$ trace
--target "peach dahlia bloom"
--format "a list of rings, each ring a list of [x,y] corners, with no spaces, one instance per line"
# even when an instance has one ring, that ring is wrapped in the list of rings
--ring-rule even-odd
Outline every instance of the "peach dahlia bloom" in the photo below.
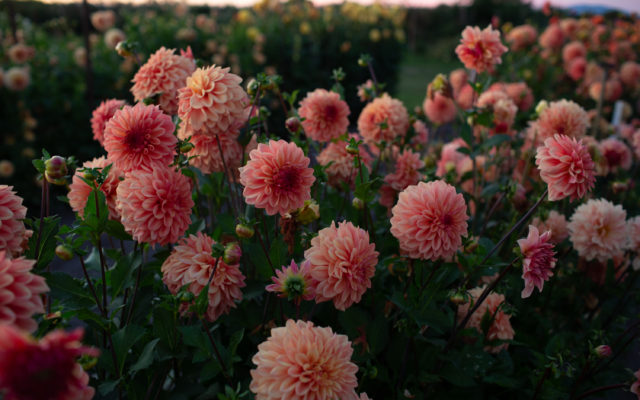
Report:
[[[358,169],[354,164],[355,155],[351,154],[346,151],[346,144],[343,140],[342,142],[335,142],[328,143],[326,147],[319,154],[316,159],[320,165],[325,166],[329,165],[325,170],[328,176],[328,180],[329,184],[337,188],[341,188],[342,183],[346,183],[352,186],[358,173]],[[366,150],[367,145],[361,144],[358,147],[359,151],[359,155],[364,168],[369,168],[373,159]],[[357,135],[352,134],[348,136],[357,140],[361,138]]]
[[[334,92],[330,92],[324,89],[317,89],[308,94],[300,103],[299,114],[304,120],[302,124],[306,135],[312,139],[321,142],[325,142],[338,137],[347,132],[350,111],[346,102],[340,99],[340,95]]]
[[[113,117],[107,122],[104,132],[104,147],[108,154],[108,159],[112,161],[116,167],[124,173],[137,170],[149,172],[158,169],[164,169],[173,162],[177,140],[173,133],[175,128],[170,116],[162,112],[158,106],[139,103],[132,107],[128,106],[116,111]]]
[[[250,389],[256,396],[256,400],[353,400],[358,398],[355,392],[357,381],[356,374],[359,368],[350,361],[353,350],[347,336],[335,334],[330,327],[316,327],[310,322],[287,320],[285,327],[272,328],[270,337],[258,346],[258,351],[251,360],[257,367],[250,371],[252,379]]]
[[[9,48],[7,52],[10,60],[14,63],[18,64],[22,64],[30,60],[35,54],[35,49],[22,43],[17,43]]]
[[[114,49],[119,42],[126,40],[126,36],[122,30],[115,28],[111,28],[105,33],[104,38],[105,43],[109,48]]]
[[[276,275],[270,279],[274,282],[266,287],[266,291],[278,293],[278,297],[285,298],[298,302],[302,299],[307,300],[312,300],[315,296],[317,283],[313,278],[311,274],[311,264],[307,259],[298,266],[293,259],[289,266],[283,266],[280,270],[276,270]]]
[[[208,306],[205,314],[208,321],[212,322],[216,320],[223,314],[229,313],[231,309],[236,307],[235,302],[242,300],[241,288],[245,287],[245,277],[242,273],[238,264],[229,265],[220,259],[216,264],[216,259],[212,254],[212,247],[216,242],[211,238],[200,231],[196,234],[182,239],[162,265],[161,270],[164,282],[172,294],[177,294],[183,286],[189,285],[188,290],[197,297],[208,283],[215,268],[215,273],[208,288]],[[181,310],[183,314],[188,312],[189,304],[181,304]]]
[[[521,294],[522,298],[528,298],[532,293],[534,288],[537,288],[542,293],[544,283],[553,275],[552,270],[555,266],[557,260],[555,257],[554,247],[551,241],[551,231],[546,231],[541,234],[535,226],[530,225],[528,237],[517,241],[523,257],[523,268],[522,277],[525,283],[525,286]]]
[[[424,174],[418,171],[426,166],[420,157],[420,154],[407,149],[405,149],[396,159],[394,172],[385,176],[384,182],[390,186],[396,191],[401,191],[411,185],[415,185],[424,178]]]
[[[432,98],[426,97],[423,103],[423,110],[431,122],[438,124],[445,124],[454,120],[457,112],[456,106],[452,98],[444,96],[440,93],[436,93]]]
[[[223,172],[225,163],[230,172],[237,176],[237,170],[240,166],[242,161],[242,147],[237,140],[237,135],[230,133],[225,133],[214,136],[202,134],[195,134],[189,135],[182,126],[178,129],[177,138],[184,140],[190,138],[190,143],[194,145],[194,148],[186,153],[186,157],[194,157],[189,160],[190,164],[197,168],[205,174],[209,174],[213,172]],[[220,148],[221,146],[224,159],[224,163],[221,155]],[[220,143],[220,147],[218,146],[218,140]]]
[[[256,207],[265,209],[268,215],[273,215],[277,213],[283,214],[303,206],[305,201],[311,198],[310,189],[315,180],[313,169],[309,167],[310,159],[304,155],[304,151],[294,143],[288,143],[283,140],[274,141],[270,140],[268,144],[258,144],[258,148],[250,152],[250,158],[245,166],[240,168],[240,181],[244,188],[243,194],[246,202]]]
[[[586,111],[581,106],[571,101],[564,100],[550,102],[547,108],[542,111],[536,121],[537,135],[540,140],[544,140],[558,134],[576,138],[580,138],[584,136],[589,126],[589,119]]]
[[[43,277],[30,273],[36,261],[20,257],[12,260],[3,249],[0,253],[0,326],[5,325],[13,326],[22,330],[31,332],[36,330],[38,325],[32,318],[34,314],[45,312],[41,295],[50,291]]]
[[[194,205],[191,194],[191,181],[181,173],[167,167],[155,169],[151,172],[141,171],[126,174],[124,180],[118,185],[116,205],[121,217],[121,221],[126,231],[132,235],[133,239],[139,242],[164,245],[175,242],[185,233],[191,222],[191,210]]]
[[[317,282],[316,291],[316,302],[332,300],[336,309],[344,311],[354,303],[359,302],[365,291],[371,287],[371,279],[374,275],[379,253],[375,250],[375,244],[370,243],[368,232],[355,226],[350,222],[340,222],[337,228],[333,222],[330,226],[319,231],[317,236],[311,240],[311,247],[304,252],[305,257],[311,264],[310,272],[313,279]]]
[[[545,221],[542,221],[537,217],[532,220],[532,224],[540,231],[550,231],[551,235],[549,239],[551,243],[560,243],[569,236],[569,234],[566,217],[554,210],[552,210]]]
[[[179,107],[178,114],[187,131],[209,135],[222,134],[237,130],[247,119],[245,109],[249,102],[248,96],[240,84],[243,80],[239,76],[229,72],[230,68],[223,68],[216,66],[196,69],[186,81],[186,86],[179,90]]]
[[[9,257],[20,255],[26,248],[27,239],[32,235],[32,231],[26,229],[23,220],[26,216],[27,208],[22,205],[23,199],[14,192],[12,186],[0,185],[0,251],[6,251]]]
[[[104,141],[104,130],[107,122],[112,118],[115,113],[125,105],[125,100],[110,99],[102,102],[100,104],[92,113],[91,124],[94,139],[103,145]]]
[[[510,30],[505,39],[510,45],[512,51],[524,50],[535,43],[538,35],[536,28],[530,25],[526,24],[525,25],[517,26]]]
[[[396,137],[405,135],[409,127],[409,116],[407,111],[403,104],[398,100],[391,97],[386,93],[365,106],[358,119],[358,129],[363,138],[369,143],[379,143],[383,140],[389,142],[393,141]]]
[[[96,30],[103,32],[113,27],[115,23],[115,13],[111,10],[104,10],[102,11],[98,11],[91,14],[90,19],[92,24]]]
[[[178,90],[186,86],[186,81],[196,68],[194,60],[191,58],[175,54],[176,49],[168,49],[162,47],[149,57],[146,63],[142,65],[131,81],[135,84],[130,88],[136,102],[144,101],[143,100],[159,94],[159,105],[162,110],[170,115],[175,115],[178,111]]]
[[[575,58],[565,65],[565,71],[570,78],[575,81],[582,79],[586,72],[587,64],[587,60],[582,57],[578,57],[580,58]]]
[[[501,306],[505,301],[505,296],[494,292],[491,292],[480,306],[474,311],[465,327],[475,328],[480,334],[484,334],[482,321],[487,313],[491,321],[485,340],[488,342],[499,340],[504,341],[508,341],[514,338],[515,333],[510,323],[510,316],[502,310]],[[469,310],[469,307],[477,301],[484,290],[484,286],[468,290],[472,300],[462,305],[458,308],[458,319],[462,320]],[[492,353],[497,353],[508,348],[509,343],[505,343],[498,345],[490,345],[485,346],[484,350]]]
[[[464,147],[468,147],[462,138],[458,138],[444,145],[441,151],[440,158],[437,163],[436,176],[441,177],[445,176],[449,170],[455,170],[459,177],[461,177],[469,161],[471,160],[469,156],[458,151],[459,148]]]
[[[469,69],[474,69],[479,73],[486,71],[493,72],[495,65],[502,63],[501,56],[509,50],[501,43],[499,31],[493,29],[489,26],[483,30],[478,27],[467,26],[462,33],[461,43],[456,47],[455,51],[462,63]]]
[[[536,157],[536,164],[540,172],[541,179],[548,184],[549,201],[556,201],[570,196],[571,201],[582,198],[587,192],[593,188],[595,181],[595,165],[586,146],[582,142],[564,135],[554,135],[554,137],[546,139],[543,146],[538,147]]]
[[[77,169],[69,186],[69,192],[68,197],[70,206],[79,216],[83,216],[87,201],[92,189],[86,182],[81,179],[84,175],[86,171],[80,171],[81,167]],[[107,178],[100,188],[104,194],[109,212],[109,218],[113,220],[119,220],[119,215],[116,205],[116,191],[121,179],[125,175],[113,165],[109,171]],[[112,163],[103,156],[83,163],[82,168],[94,168],[102,170]]]
[[[87,356],[96,357],[100,354],[96,348],[82,346],[83,331],[81,327],[70,333],[60,330],[52,331],[38,341],[7,325],[0,325],[0,392],[4,393],[6,400],[91,400],[94,396],[95,390],[88,386],[89,376],[77,361],[78,357]]]
[[[601,262],[606,262],[610,259],[622,256],[628,244],[628,240],[626,220],[626,212],[621,205],[616,205],[604,199],[591,200],[579,206],[575,211],[569,223],[570,239],[579,255],[589,261],[596,259]]]
[[[13,67],[3,73],[4,86],[8,89],[12,91],[21,91],[25,89],[29,86],[30,82],[30,73],[28,67]]]
[[[457,194],[454,187],[441,180],[426,183],[422,182],[407,188],[399,194],[399,200],[392,210],[391,227],[390,231],[399,241],[401,252],[415,259],[427,259],[432,261],[453,256],[461,245],[461,237],[467,235],[467,207],[462,194]]]

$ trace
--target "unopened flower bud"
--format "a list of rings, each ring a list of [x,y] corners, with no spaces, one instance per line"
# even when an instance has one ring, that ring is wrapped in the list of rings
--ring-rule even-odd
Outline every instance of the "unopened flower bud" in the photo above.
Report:
[[[180,146],[180,152],[183,153],[187,153],[192,150],[195,146],[192,143],[188,142],[183,142]]]
[[[59,311],[55,311],[57,312],[50,313],[45,315],[44,318],[46,320],[56,320],[61,318],[61,312]]]
[[[72,250],[69,246],[61,244],[62,245],[58,245],[55,249],[55,254],[61,259],[65,261],[69,261],[73,258],[73,254]]]
[[[122,41],[118,42],[115,48],[116,52],[121,56],[126,58],[132,55],[131,49],[131,45],[126,41]]]
[[[231,242],[226,245],[224,251],[223,260],[226,264],[231,265],[237,264],[240,260],[242,255],[242,251],[240,246],[238,242]]]
[[[255,233],[255,232],[254,228],[244,224],[237,224],[235,230],[236,233],[238,237],[248,239],[252,237]]]
[[[354,197],[353,201],[352,199],[352,205],[355,209],[360,210],[362,210],[364,207],[364,201],[361,199],[357,197]]]
[[[594,350],[596,354],[599,358],[606,358],[612,355],[612,350],[610,346],[606,345],[601,345],[597,347]]]
[[[453,304],[458,305],[464,304],[466,301],[465,295],[464,294],[459,292],[455,292],[450,295],[450,300]]]
[[[319,205],[316,201],[312,199],[313,200],[307,200],[304,202],[304,206],[298,209],[295,214],[295,219],[296,221],[305,225],[310,223],[316,220],[320,217],[320,212]]]
[[[195,295],[191,292],[187,290],[186,291],[182,291],[178,292],[177,298],[179,302],[184,303],[190,303],[195,299]]]
[[[359,154],[359,150],[357,145],[353,145],[350,143],[345,146],[346,152],[353,155],[357,155]]]
[[[67,167],[66,162],[64,158],[59,156],[54,156],[45,161],[45,177],[47,181],[53,184],[60,185],[60,181],[62,180],[62,184],[65,184],[63,179],[67,174]]]
[[[542,113],[545,109],[547,109],[549,105],[547,101],[546,100],[542,100],[536,105],[535,110],[538,115]]]
[[[247,93],[251,96],[255,96],[257,92],[259,87],[259,84],[254,78],[247,83]]]
[[[299,131],[301,125],[300,120],[296,117],[290,117],[286,119],[285,124],[286,128],[292,133],[295,133]]]
[[[612,183],[612,190],[615,194],[619,194],[629,190],[629,181],[617,181]]]

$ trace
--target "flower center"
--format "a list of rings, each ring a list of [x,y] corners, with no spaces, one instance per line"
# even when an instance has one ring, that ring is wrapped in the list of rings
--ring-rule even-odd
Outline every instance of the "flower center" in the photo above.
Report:
[[[451,226],[453,223],[453,218],[451,215],[447,214],[446,214],[442,217],[441,221],[443,226],[444,225],[446,227]]]
[[[274,185],[278,190],[283,191],[291,191],[295,189],[299,182],[299,174],[297,168],[290,166],[279,169],[277,173],[274,178]]]
[[[298,275],[291,275],[285,280],[284,285],[284,291],[290,301],[304,295],[306,286],[304,279]]]
[[[125,144],[129,149],[137,152],[143,149],[147,146],[147,135],[145,131],[139,129],[135,129],[128,132],[124,140]]]
[[[324,113],[325,121],[330,122],[334,121],[337,115],[337,111],[336,107],[332,104],[330,104],[325,107]]]
[[[608,165],[612,167],[617,166],[619,165],[621,161],[621,154],[615,151],[606,151],[604,155],[607,161]]]

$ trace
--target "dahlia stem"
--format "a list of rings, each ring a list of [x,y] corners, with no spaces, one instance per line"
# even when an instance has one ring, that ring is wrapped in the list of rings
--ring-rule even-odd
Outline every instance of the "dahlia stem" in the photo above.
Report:
[[[88,285],[90,291],[102,316],[107,319],[107,316],[105,312],[102,308],[94,286],[88,274],[86,266],[82,256],[79,256],[79,258],[83,272],[84,275]]]
[[[590,396],[597,393],[614,389],[621,388],[629,386],[627,383],[618,383],[620,384],[615,384],[604,386],[598,387],[585,392],[581,394],[573,400],[578,400],[589,397]]]
[[[591,137],[597,137],[597,133],[599,133],[599,128],[602,111],[603,104],[605,92],[607,74],[605,69],[603,72],[601,83],[601,88],[599,96],[597,102],[596,114],[592,128]]]
[[[264,243],[260,234],[259,229],[256,229],[255,232],[263,251],[270,266],[272,270],[274,277],[276,274],[276,272]]]
[[[544,382],[548,377],[551,371],[551,367],[547,367],[544,372],[537,384],[532,400],[536,400],[541,392],[542,387]]]
[[[41,201],[40,219],[39,223],[37,240],[36,242],[35,257],[36,261],[39,261],[40,251],[40,246],[45,216],[48,208],[45,204],[46,204],[48,198],[47,194],[48,190],[48,184],[47,179],[43,178]]]
[[[107,314],[107,290],[106,271],[107,267],[105,258],[102,250],[102,246],[100,234],[98,233],[96,236],[96,243],[99,254],[100,263],[101,269],[102,289],[103,301],[103,309]],[[95,186],[94,190],[96,191],[94,197],[95,199],[96,215],[99,221],[100,218],[98,197],[98,192],[99,188]]]
[[[226,366],[220,354],[216,344],[207,324],[202,317],[200,320],[214,351],[216,357],[221,367],[223,375],[228,382],[231,383],[230,377],[227,370]]]
[[[374,93],[376,94],[376,98],[379,95],[378,90],[378,81],[375,74],[374,69],[372,65],[372,61],[369,61],[367,64],[369,72],[373,81],[374,85]]]
[[[490,218],[497,209],[498,206],[501,202],[505,196],[505,192],[501,192],[499,196],[493,204],[492,206],[486,215],[483,224],[480,234],[481,237],[483,235],[485,231]]]
[[[232,178],[235,185],[235,177],[232,173],[227,166],[222,147],[220,141],[219,135],[216,133],[216,139],[223,165],[227,181],[229,185],[230,195],[230,201],[232,205],[232,209],[237,219],[239,216],[239,211],[236,199],[234,186],[231,182]]]
[[[143,247],[142,252],[142,261],[138,269],[136,280],[131,300],[131,302],[127,316],[126,323],[128,325],[132,317],[138,290],[141,282],[141,277],[145,259],[145,251]]]

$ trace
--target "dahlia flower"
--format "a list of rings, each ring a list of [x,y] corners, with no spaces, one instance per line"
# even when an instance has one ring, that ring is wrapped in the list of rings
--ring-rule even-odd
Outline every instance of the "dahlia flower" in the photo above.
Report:
[[[115,49],[118,43],[122,41],[126,40],[126,36],[122,30],[115,28],[111,28],[105,33],[104,38],[105,43],[110,49]]]
[[[468,84],[469,78],[467,71],[463,68],[459,68],[454,70],[449,73],[449,82],[451,85],[454,93],[458,93],[464,86]]]
[[[319,231],[317,236],[311,240],[311,247],[304,252],[305,258],[311,265],[310,272],[313,279],[317,282],[316,293],[316,302],[332,300],[336,309],[344,311],[354,303],[359,302],[365,291],[371,287],[371,279],[374,275],[379,253],[375,250],[375,244],[370,243],[368,232],[355,226],[350,222],[340,222],[337,228],[334,221],[330,226]]]
[[[550,231],[551,233],[549,241],[556,244],[560,243],[569,236],[568,223],[564,215],[560,214],[556,211],[552,210],[545,221],[542,221],[537,217],[532,220],[532,224],[540,231]]]
[[[568,225],[571,241],[579,256],[589,261],[595,259],[601,262],[606,262],[610,259],[622,256],[628,245],[628,240],[626,220],[626,212],[621,205],[616,205],[604,199],[591,200],[579,206],[575,211]]]
[[[245,277],[242,273],[238,264],[228,265],[221,258],[216,264],[216,259],[212,254],[212,247],[216,242],[211,238],[199,231],[196,235],[191,235],[187,238],[182,239],[162,265],[161,270],[164,282],[172,294],[177,294],[183,286],[189,285],[188,290],[197,297],[208,283],[215,268],[215,273],[208,288],[208,306],[205,316],[211,322],[216,320],[223,314],[228,313],[231,309],[236,307],[235,302],[242,300],[241,288],[245,287]],[[185,314],[188,310],[189,304],[183,304],[180,309]]]
[[[347,132],[349,121],[348,117],[350,113],[349,107],[345,101],[341,100],[339,94],[322,89],[317,89],[312,92],[308,93],[306,97],[300,102],[299,115],[303,118],[302,125],[307,136],[314,140],[321,142],[326,142],[338,137]]]
[[[458,138],[444,145],[441,151],[440,158],[437,163],[436,176],[441,177],[445,176],[449,170],[455,170],[459,177],[461,176],[464,169],[464,164],[471,160],[469,156],[458,151],[457,150],[462,147],[468,147],[464,140]]]
[[[525,25],[517,26],[510,30],[505,39],[510,45],[512,51],[524,50],[535,43],[538,35],[537,29],[532,26],[527,24]]]
[[[577,104],[571,101],[561,100],[560,101],[550,102],[547,108],[542,111],[536,121],[537,135],[540,140],[544,140],[558,134],[576,138],[580,138],[584,136],[589,126],[589,119],[585,110]]]
[[[640,370],[639,370],[634,373],[635,380],[631,386],[630,388],[630,392],[636,395],[639,400],[640,398]]]
[[[640,253],[640,216],[636,216],[627,222],[628,227],[629,241],[629,249],[637,253]]]
[[[564,63],[567,64],[573,60],[577,58],[584,58],[587,54],[587,50],[583,43],[579,41],[573,41],[568,43],[563,47],[562,52],[562,58]]]
[[[148,172],[158,169],[163,169],[170,165],[174,158],[177,139],[173,134],[175,127],[170,116],[163,113],[158,106],[139,103],[132,107],[128,106],[116,111],[114,115],[106,124],[104,131],[104,147],[108,154],[108,159],[113,161],[114,165],[124,173],[139,170]]]
[[[97,31],[103,32],[113,27],[115,23],[115,13],[111,10],[104,10],[102,11],[98,11],[91,14],[90,19],[92,24]]]
[[[420,173],[419,170],[425,167],[424,161],[421,160],[419,153],[415,153],[410,150],[405,149],[396,159],[394,172],[385,176],[384,182],[398,192],[403,190],[410,185],[415,185],[424,178],[424,174]]]
[[[634,90],[639,84],[640,80],[640,64],[632,61],[626,61],[620,68],[620,78],[624,85]]]
[[[177,137],[183,140],[190,138],[190,143],[195,147],[191,150],[184,154],[190,158],[189,163],[200,170],[205,174],[210,174],[213,172],[224,172],[225,163],[230,172],[237,176],[237,170],[240,166],[242,161],[242,147],[237,140],[237,136],[231,133],[225,133],[214,136],[202,134],[188,134],[182,126],[178,130]],[[218,144],[218,138],[222,149],[222,154],[224,157],[224,164]]]
[[[461,40],[455,51],[462,63],[469,69],[474,69],[479,73],[486,71],[492,72],[497,64],[502,63],[501,56],[509,50],[500,42],[500,31],[492,29],[490,25],[482,31],[479,27],[468,26],[463,30]]]
[[[250,371],[252,379],[250,389],[256,396],[256,400],[331,400],[335,399],[352,400],[356,398],[355,389],[357,385],[356,374],[359,368],[350,361],[353,351],[347,336],[335,334],[330,327],[323,328],[314,326],[313,322],[287,320],[285,327],[272,328],[270,337],[258,346],[258,351],[251,360],[257,367]]]
[[[149,57],[146,63],[142,65],[131,81],[135,84],[130,88],[136,102],[144,101],[143,100],[159,94],[159,106],[166,113],[170,115],[175,115],[178,111],[178,90],[186,86],[186,81],[196,68],[194,60],[191,58],[175,54],[175,49],[168,49],[162,47]]]
[[[104,132],[106,124],[113,116],[115,112],[122,108],[125,104],[124,100],[110,99],[100,103],[100,104],[92,113],[91,124],[94,139],[103,145],[104,141]]]
[[[398,100],[391,97],[385,93],[365,106],[358,119],[358,129],[363,138],[369,143],[378,143],[382,141],[393,141],[396,137],[405,135],[409,127],[409,116],[407,111],[403,104]]]
[[[430,121],[437,124],[445,124],[454,120],[456,116],[457,110],[454,101],[450,98],[445,96],[440,93],[436,93],[432,98],[426,97],[423,103],[423,110]]]
[[[462,194],[457,194],[454,187],[441,180],[426,183],[422,182],[407,188],[399,194],[399,200],[392,210],[391,227],[390,231],[399,241],[401,252],[412,258],[436,260],[453,256],[461,245],[461,237],[467,235],[467,208]]]
[[[75,173],[69,186],[69,192],[68,197],[71,208],[82,217],[86,206],[87,200],[93,188],[88,185],[82,178],[86,173],[79,168]],[[113,220],[119,220],[119,215],[116,205],[116,191],[120,182],[120,178],[124,176],[113,164],[107,177],[100,189],[104,193],[109,213],[109,218]],[[95,158],[91,161],[84,162],[81,168],[94,168],[102,170],[112,163],[103,156],[99,158]]]
[[[126,174],[124,179],[117,187],[117,194],[116,205],[121,217],[121,221],[126,231],[132,235],[133,239],[139,242],[164,245],[176,242],[185,232],[191,223],[190,217],[191,209],[194,205],[191,194],[191,182],[186,176],[169,168],[157,168],[152,172],[138,171]]]
[[[5,400],[89,400],[93,398],[95,390],[88,386],[89,377],[77,360],[80,356],[98,357],[98,349],[82,345],[83,332],[82,327],[69,333],[60,330],[51,332],[38,341],[7,325],[0,325],[0,392],[4,392]]]
[[[0,251],[6,251],[9,257],[20,255],[25,250],[28,239],[32,234],[32,230],[27,230],[22,220],[26,217],[27,208],[22,205],[23,199],[14,192],[12,186],[0,185]]]
[[[600,171],[602,175],[606,175],[610,173],[614,173],[618,171],[618,169],[629,170],[632,164],[632,153],[628,146],[622,141],[612,137],[604,140],[599,143],[599,149],[602,156],[601,161],[598,165]]]
[[[553,244],[550,242],[551,232],[547,231],[541,234],[535,226],[529,225],[529,233],[527,238],[518,240],[518,244],[523,257],[523,268],[522,277],[525,283],[525,286],[521,294],[522,298],[528,298],[532,293],[535,286],[542,293],[544,283],[553,275],[552,270],[555,266],[557,260],[554,256]]]
[[[581,142],[564,135],[554,135],[555,137],[546,139],[543,146],[537,148],[536,163],[540,172],[541,179],[548,184],[549,201],[557,201],[569,196],[572,201],[584,197],[587,192],[593,188],[595,180],[594,173],[595,166],[587,149]]]
[[[245,166],[240,168],[240,183],[245,186],[243,193],[246,203],[265,210],[269,216],[278,213],[283,214],[303,206],[305,200],[310,200],[310,189],[315,180],[313,169],[309,168],[310,160],[305,156],[303,151],[294,143],[288,143],[283,140],[274,141],[270,140],[268,144],[258,144],[257,149],[251,151],[249,160]]]
[[[21,91],[25,89],[29,86],[30,82],[30,73],[28,67],[13,67],[3,73],[4,86],[8,89],[12,91]]]
[[[577,81],[581,79],[585,74],[587,66],[587,62],[586,58],[575,58],[565,65],[565,71],[572,80]]]
[[[17,64],[21,64],[25,63],[31,59],[35,54],[35,50],[33,47],[24,45],[23,43],[16,43],[8,49],[7,53],[11,62]]]
[[[412,138],[411,141],[412,144],[418,144],[424,146],[426,146],[429,140],[429,130],[423,121],[417,120],[412,124],[415,134]]]
[[[337,188],[341,188],[342,183],[346,183],[352,186],[358,173],[358,169],[354,164],[355,155],[348,153],[346,149],[346,144],[343,142],[331,142],[324,148],[316,158],[318,163],[323,166],[327,166],[325,170],[328,176],[328,180],[329,184]],[[366,149],[367,145],[361,144],[358,147],[360,158],[364,168],[369,168],[371,164],[372,159]],[[356,140],[360,139],[359,135],[352,134],[348,136]]]
[[[266,291],[278,293],[278,297],[285,298],[299,302],[300,299],[309,300],[314,299],[317,282],[311,277],[311,265],[309,261],[305,259],[299,266],[292,260],[289,266],[283,266],[280,270],[276,270],[276,276],[271,278],[274,283],[267,286]]]
[[[542,48],[547,49],[559,49],[563,45],[564,41],[564,35],[562,30],[560,26],[556,23],[549,25],[542,33],[539,37],[539,43]]]

